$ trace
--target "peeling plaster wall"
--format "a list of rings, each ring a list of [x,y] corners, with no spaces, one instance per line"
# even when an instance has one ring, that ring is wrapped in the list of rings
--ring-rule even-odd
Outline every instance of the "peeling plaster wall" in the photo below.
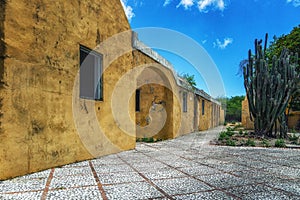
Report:
[[[188,91],[188,113],[182,113],[182,88],[178,86],[172,70],[163,66],[161,62],[166,63],[163,59],[156,60],[137,50],[131,50],[132,36],[129,24],[119,0],[91,0],[71,1],[60,0],[56,1],[30,0],[0,0],[0,76],[1,80],[0,84],[0,181],[5,179],[100,156],[134,148],[136,137],[135,123],[141,121],[146,116],[146,112],[152,101],[159,103],[163,100],[168,115],[166,123],[162,129],[155,137],[164,139],[172,138],[192,132],[195,128],[194,115],[195,98],[193,93]],[[74,94],[77,98],[79,90],[73,90],[79,70],[79,44],[92,49],[101,44],[96,50],[103,55],[104,72],[103,77],[103,101],[94,101],[83,99],[73,100]],[[161,80],[165,81],[166,86],[152,84],[141,86],[145,100],[143,112],[136,114],[135,109],[134,93],[141,74],[140,66],[147,65],[145,73],[149,73],[152,69],[153,74]],[[206,107],[205,120],[199,119],[199,126],[206,129],[210,127],[211,112],[209,111],[211,103],[207,102]],[[113,111],[118,111],[118,106],[129,110],[117,119]],[[94,123],[101,128],[102,135],[94,135]],[[74,119],[74,107],[79,111],[81,117]],[[89,113],[95,113],[96,122],[90,117]],[[117,96],[116,108],[111,107]],[[119,36],[124,30],[128,32]],[[131,120],[126,121],[127,114]],[[122,79],[125,84],[119,84]],[[200,126],[202,121],[206,126]],[[113,37],[118,34],[117,38]]]
[[[173,111],[173,105],[172,92],[167,88],[163,86],[156,84],[148,84],[140,87],[140,103],[141,101],[140,112],[136,112],[136,124],[142,127],[150,126],[153,120],[149,115],[150,109],[160,109],[156,112],[162,112],[162,108],[166,110],[167,116],[165,123],[163,127],[157,134],[153,135],[154,138],[159,139],[167,139],[173,137],[173,123],[172,119]],[[142,137],[147,137],[137,132],[137,137],[144,138]]]
[[[6,1],[2,0],[0,6],[0,48],[1,52],[0,59],[1,85],[0,91],[1,101],[1,118],[0,147],[0,180],[78,161],[89,159],[93,157],[83,144],[78,134],[74,123],[72,109],[72,90],[75,78],[79,69],[79,43],[92,49],[101,42],[122,31],[131,30],[119,0],[106,1],[102,0],[90,0],[72,1],[14,0]],[[116,59],[112,66],[105,74],[104,95],[107,101],[97,102],[95,106],[100,123],[108,130],[117,130],[106,137],[110,138],[115,133],[113,144],[119,146],[121,150],[135,148],[135,137],[131,137],[123,133],[111,119],[111,114],[107,114],[109,110],[110,91],[121,75],[132,68],[132,54],[129,52]],[[134,102],[129,105],[131,114],[134,112]],[[113,148],[101,154],[113,153],[117,151]],[[113,72],[117,70],[122,72],[115,76]],[[104,146],[109,144],[99,144],[100,148]],[[131,38],[127,39],[129,46]],[[110,55],[104,55],[105,60]]]
[[[160,110],[164,109],[167,115],[166,120],[162,128],[155,134],[150,134],[151,136],[147,133],[137,131],[137,137],[153,137],[159,139],[163,139],[174,138],[174,132],[178,132],[178,128],[174,128],[174,109],[176,100],[173,93],[177,91],[177,87],[173,88],[176,84],[173,73],[170,69],[166,68],[148,56],[143,53],[139,51],[134,51],[134,64],[143,68],[143,70],[137,78],[137,86],[140,90],[140,111],[136,113],[136,124],[144,128],[153,125],[150,123],[156,120],[150,118],[149,112],[153,105],[156,108]]]

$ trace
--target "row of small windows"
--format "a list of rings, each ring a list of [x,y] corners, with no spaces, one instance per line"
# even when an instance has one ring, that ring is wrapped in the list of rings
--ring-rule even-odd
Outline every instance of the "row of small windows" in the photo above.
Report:
[[[183,112],[187,112],[187,96],[188,98],[187,92],[184,92],[182,93],[183,97],[182,95],[183,101]],[[206,101],[202,100],[202,115],[206,114],[205,113],[205,102]]]

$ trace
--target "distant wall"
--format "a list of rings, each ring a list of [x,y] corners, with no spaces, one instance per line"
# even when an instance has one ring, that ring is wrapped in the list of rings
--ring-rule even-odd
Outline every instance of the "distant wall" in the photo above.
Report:
[[[300,111],[291,111],[289,116],[288,119],[288,127],[292,129],[299,130],[300,128]]]
[[[247,97],[246,96],[244,101],[242,101],[242,125],[243,125],[245,129],[254,129],[254,124],[252,120],[250,119],[250,115],[248,101]]]
[[[254,123],[250,118],[250,113],[249,109],[248,100],[246,96],[244,101],[242,101],[242,125],[247,129],[254,129]],[[291,129],[295,129],[299,128],[300,122],[300,112],[298,111],[291,111],[288,117],[288,127]]]

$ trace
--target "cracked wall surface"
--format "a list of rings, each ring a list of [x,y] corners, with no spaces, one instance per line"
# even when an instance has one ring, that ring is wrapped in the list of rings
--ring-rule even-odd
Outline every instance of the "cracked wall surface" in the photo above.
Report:
[[[94,157],[86,148],[78,134],[74,123],[72,109],[72,91],[75,79],[79,69],[79,43],[93,49],[101,41],[105,40],[120,32],[131,30],[119,0],[106,1],[102,0],[91,0],[69,1],[62,0],[54,1],[32,0],[1,0],[0,9],[0,68],[1,86],[0,90],[1,102],[0,162],[0,180],[21,175]],[[95,108],[97,117],[101,117],[101,122],[106,129],[115,130],[115,132],[109,132],[107,137],[114,137],[113,144],[123,149],[132,149],[135,145],[135,138],[122,133],[115,124],[111,123],[109,116],[104,112],[109,112],[109,92],[121,75],[131,68],[132,54],[128,53],[117,58],[103,80],[110,84],[105,85],[105,97],[108,101],[96,103]],[[103,152],[103,154],[113,153],[117,151],[113,148]],[[111,144],[99,144],[99,148],[108,146]],[[109,72],[122,70],[115,75]],[[134,112],[134,103],[132,103],[131,112]],[[131,44],[130,36],[127,43]],[[112,136],[114,134],[119,137]]]

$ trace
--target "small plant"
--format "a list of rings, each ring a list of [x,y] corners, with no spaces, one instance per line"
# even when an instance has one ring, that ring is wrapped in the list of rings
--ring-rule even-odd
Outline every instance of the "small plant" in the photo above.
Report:
[[[150,137],[152,138],[137,138],[136,141],[139,142],[143,142],[150,143],[155,142],[154,138]]]
[[[226,141],[226,145],[229,146],[236,146],[236,145],[235,141],[229,139],[229,140]]]
[[[227,124],[227,122],[223,122],[225,123],[222,125],[226,126]]]
[[[275,142],[275,147],[277,147],[282,148],[286,146],[285,143],[286,142],[282,139],[277,139]]]
[[[244,136],[248,136],[250,134],[247,132],[248,131],[244,132]]]
[[[228,127],[226,128],[227,132],[231,132],[235,130],[235,129],[231,127]]]
[[[252,146],[252,147],[256,146],[255,141],[250,139],[248,139],[245,144],[247,146]]]
[[[271,146],[269,142],[267,141],[269,140],[263,139],[262,143],[261,141],[262,146],[266,147],[270,147]]]
[[[295,128],[293,128],[289,131],[292,133],[296,133],[296,132]]]
[[[232,131],[227,131],[227,133],[226,134],[230,137],[234,135],[235,133]]]
[[[227,132],[224,131],[220,133],[218,140],[224,140],[224,139],[228,140],[229,139],[229,135],[228,137]]]
[[[243,135],[244,134],[242,130],[239,130],[239,135]]]
[[[295,132],[292,136],[289,136],[289,140],[293,143],[291,144],[297,144],[299,139],[299,136],[296,136]]]

